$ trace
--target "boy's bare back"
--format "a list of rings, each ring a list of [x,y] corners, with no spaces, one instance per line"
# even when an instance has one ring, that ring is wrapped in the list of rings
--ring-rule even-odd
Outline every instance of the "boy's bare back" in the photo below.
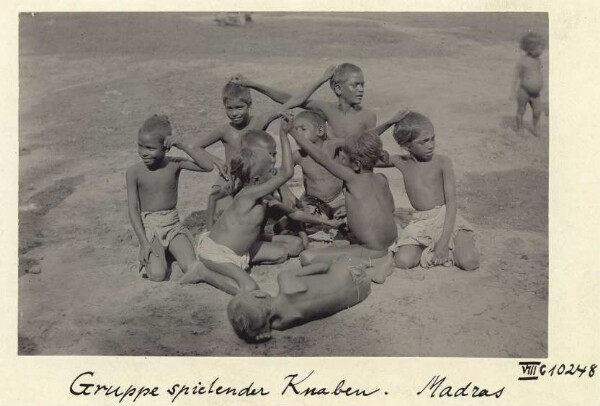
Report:
[[[397,239],[397,230],[394,219],[393,214],[395,208],[393,198],[387,178],[382,174],[377,174],[370,172],[359,174],[350,184],[346,183],[346,197],[347,223],[358,243],[365,248],[378,251],[385,250]]]
[[[350,307],[363,300],[369,295],[371,282],[365,272],[363,263],[360,259],[352,258],[341,258],[330,266],[323,264],[314,264],[313,267],[322,266],[324,271],[304,276],[298,276],[296,271],[285,271],[278,274],[279,294],[274,300],[272,307],[276,315],[271,326],[275,330],[284,330],[314,320],[326,317],[339,311]]]
[[[450,159],[446,156],[434,154],[431,160],[419,162],[408,156],[395,155],[390,158],[390,162],[402,172],[407,195],[412,206],[419,211],[425,211],[445,204],[444,185],[444,179],[443,177],[444,169],[451,165]]]

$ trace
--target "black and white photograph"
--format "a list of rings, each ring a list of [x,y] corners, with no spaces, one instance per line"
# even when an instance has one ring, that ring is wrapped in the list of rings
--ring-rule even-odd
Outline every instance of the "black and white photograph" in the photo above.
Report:
[[[23,12],[19,14],[18,331],[18,355],[282,357],[411,357],[548,358],[549,258],[548,232],[550,111],[549,64],[551,51],[548,12],[434,13],[430,12],[245,12]]]

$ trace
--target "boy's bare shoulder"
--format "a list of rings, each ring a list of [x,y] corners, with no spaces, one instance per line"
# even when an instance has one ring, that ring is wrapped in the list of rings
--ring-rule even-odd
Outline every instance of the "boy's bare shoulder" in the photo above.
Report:
[[[135,176],[136,178],[143,166],[143,164],[142,162],[138,162],[138,163],[132,165],[127,168],[126,172],[126,176],[128,177]]]

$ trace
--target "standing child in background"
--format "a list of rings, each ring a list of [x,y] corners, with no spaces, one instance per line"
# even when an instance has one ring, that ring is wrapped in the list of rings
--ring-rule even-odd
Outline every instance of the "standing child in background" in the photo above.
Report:
[[[478,254],[475,246],[472,227],[457,213],[454,172],[450,158],[434,153],[435,143],[434,127],[428,118],[418,113],[410,112],[395,125],[394,138],[398,144],[409,152],[408,156],[392,155],[389,162],[401,171],[409,201],[416,211],[407,227],[402,230],[402,234],[395,245],[397,249],[395,256],[396,267],[407,269],[420,265],[424,267],[453,264],[464,270],[473,270],[478,268],[479,264]]]
[[[228,317],[236,334],[249,343],[264,342],[271,338],[271,329],[284,330],[326,317],[360,303],[371,293],[371,281],[367,273],[369,261],[364,259],[347,257],[340,257],[330,265],[322,263],[317,263],[295,270],[287,270],[279,273],[277,279],[279,287],[278,295],[274,297],[262,291],[243,292],[231,299],[227,309]]]
[[[520,47],[526,54],[522,56],[515,68],[511,90],[511,99],[517,98],[517,111],[516,122],[518,134],[522,134],[523,122],[523,118],[527,104],[531,105],[533,116],[533,135],[540,136],[538,125],[539,120],[542,113],[542,106],[540,98],[540,93],[543,87],[543,79],[542,66],[540,57],[544,49],[544,40],[540,35],[533,33],[528,33],[520,40]]]
[[[184,273],[196,273],[199,277],[198,281],[207,282],[220,289],[232,294],[238,292],[234,284],[222,276],[208,271],[196,258],[194,251],[194,237],[180,222],[177,210],[178,182],[181,170],[209,172],[220,160],[201,149],[193,150],[171,138],[171,125],[167,117],[154,115],[144,122],[138,133],[138,153],[143,162],[131,166],[126,173],[129,218],[140,243],[139,259],[141,266],[145,267],[148,278],[153,281],[163,281],[167,277],[168,269],[166,251],[171,253]],[[193,158],[195,162],[166,156],[166,152],[170,146],[177,146]]]
[[[253,129],[266,130],[269,124],[278,117],[281,111],[297,107],[306,101],[323,83],[331,78],[335,67],[331,65],[321,78],[307,87],[305,91],[292,98],[288,97],[284,105],[258,116],[250,116],[250,110],[252,103],[250,90],[233,81],[228,82],[223,89],[222,97],[229,123],[200,138],[194,146],[205,148],[219,141],[223,143],[225,150],[225,162],[228,167],[232,157],[240,152],[240,137],[242,132]],[[231,195],[231,185],[221,177],[213,187],[207,205],[207,229],[212,229],[217,201],[226,196]]]
[[[383,283],[393,270],[393,258],[390,250],[397,238],[397,229],[393,213],[395,208],[393,198],[387,178],[382,174],[374,174],[373,169],[383,153],[381,140],[375,133],[367,132],[357,137],[352,137],[346,140],[339,153],[339,163],[293,128],[291,133],[298,144],[307,154],[337,177],[343,180],[345,191],[345,203],[348,226],[357,243],[346,247],[328,247],[304,251],[300,257],[302,265],[320,262],[329,264],[340,256],[359,257],[374,260],[373,267],[368,270],[369,275],[373,282]]]
[[[284,119],[281,124],[280,132],[282,153],[282,162],[279,170],[275,171],[272,157],[268,152],[261,149],[242,148],[239,154],[231,160],[231,172],[234,182],[234,200],[217,221],[212,229],[201,236],[197,246],[198,257],[209,269],[234,280],[241,291],[251,291],[259,288],[247,272],[251,263],[264,262],[279,263],[287,260],[287,252],[279,258],[271,258],[269,243],[260,241],[259,237],[264,225],[267,204],[264,199],[288,181],[294,175],[289,140],[287,134],[290,123]]]
[[[344,63],[336,67],[330,80],[330,86],[338,100],[334,103],[316,100],[310,100],[300,106],[307,109],[319,111],[324,115],[330,128],[330,135],[334,138],[346,138],[362,134],[366,130],[376,126],[376,116],[374,112],[365,108],[361,105],[364,94],[364,88],[365,82],[362,70],[356,65],[349,63]],[[260,92],[280,103],[286,103],[291,97],[288,93],[278,90],[250,81],[239,75],[237,80],[240,84]]]

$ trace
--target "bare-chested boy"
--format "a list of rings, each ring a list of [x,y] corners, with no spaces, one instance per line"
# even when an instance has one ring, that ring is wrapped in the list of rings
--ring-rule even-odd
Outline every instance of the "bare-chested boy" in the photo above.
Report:
[[[234,181],[234,198],[232,204],[227,208],[211,230],[203,234],[198,241],[197,252],[199,258],[207,268],[234,280],[242,291],[251,291],[259,287],[248,273],[250,263],[264,262],[277,263],[287,259],[287,252],[284,257],[273,260],[270,250],[271,243],[260,241],[259,237],[263,228],[267,204],[264,199],[288,181],[293,175],[293,167],[289,140],[287,134],[290,124],[288,120],[282,120],[280,132],[282,155],[281,167],[276,172],[272,157],[267,151],[260,149],[243,148],[231,161],[231,175]]]
[[[279,293],[275,298],[263,291],[242,292],[231,300],[227,310],[229,319],[236,334],[249,343],[263,342],[271,338],[271,329],[284,330],[326,317],[360,303],[371,293],[371,281],[366,271],[369,261],[364,259],[340,257],[330,265],[322,263],[317,263],[295,270],[281,271],[278,276]]]
[[[138,154],[143,161],[128,168],[126,175],[129,219],[140,244],[139,259],[141,266],[145,267],[148,278],[153,281],[163,281],[168,275],[168,266],[165,253],[169,250],[185,274],[192,272],[198,275],[198,282],[206,282],[231,294],[237,293],[237,287],[229,280],[206,269],[196,258],[194,251],[194,237],[180,222],[177,210],[178,181],[181,170],[208,172],[220,161],[202,149],[194,150],[179,142],[171,136],[172,130],[168,117],[154,115],[144,122],[138,133]],[[166,156],[166,151],[172,146],[180,148],[193,158],[195,162]]]
[[[424,267],[453,264],[464,270],[473,270],[479,267],[478,254],[474,243],[472,227],[457,213],[454,172],[450,158],[434,153],[435,143],[434,127],[428,118],[416,112],[410,112],[395,125],[394,138],[398,144],[409,152],[408,156],[392,155],[389,162],[402,172],[406,191],[410,202],[416,211],[407,227],[403,229],[400,237],[395,245],[397,250],[394,259],[397,267],[408,269],[420,265]]]
[[[330,79],[336,66],[330,66],[318,80],[310,85],[301,93],[293,97],[288,97],[284,105],[258,116],[250,116],[250,110],[252,103],[250,90],[236,82],[235,78],[226,84],[222,92],[223,101],[229,123],[204,136],[200,137],[194,147],[205,148],[217,142],[222,142],[225,150],[225,162],[228,167],[231,160],[240,150],[240,137],[242,132],[253,129],[265,130],[271,122],[279,116],[280,112],[301,105],[325,82]],[[212,229],[217,201],[231,194],[231,186],[228,181],[220,178],[213,187],[207,203],[207,229]]]
[[[364,88],[365,82],[362,70],[356,65],[349,63],[343,63],[336,68],[330,80],[330,86],[337,98],[337,102],[328,102],[316,100],[309,100],[300,107],[312,110],[320,111],[325,117],[329,127],[329,135],[334,138],[346,138],[360,135],[365,131],[376,126],[376,116],[374,112],[365,108],[361,105],[364,94]],[[243,85],[256,90],[281,103],[287,102],[291,97],[288,93],[256,83],[240,76],[238,81]]]
[[[511,98],[517,98],[517,112],[516,119],[517,131],[522,135],[523,123],[523,118],[527,104],[531,105],[533,116],[533,135],[539,136],[538,124],[543,110],[540,95],[543,85],[542,65],[540,59],[541,54],[543,53],[545,40],[539,35],[534,33],[529,33],[522,37],[520,44],[521,48],[525,53],[519,61],[516,66],[511,89]]]
[[[397,238],[397,229],[393,214],[394,210],[394,201],[386,176],[374,173],[373,168],[382,155],[382,144],[378,135],[372,132],[366,132],[358,136],[348,138],[342,145],[339,152],[339,162],[333,159],[324,151],[309,141],[297,131],[292,130],[291,134],[301,148],[318,163],[327,169],[335,176],[343,180],[345,192],[345,203],[348,227],[357,243],[344,247],[330,247],[306,250],[300,256],[301,263],[305,265],[319,262],[330,263],[340,256],[351,256],[375,260],[368,273],[374,283],[383,283],[391,273],[393,268],[393,259],[390,250]]]

